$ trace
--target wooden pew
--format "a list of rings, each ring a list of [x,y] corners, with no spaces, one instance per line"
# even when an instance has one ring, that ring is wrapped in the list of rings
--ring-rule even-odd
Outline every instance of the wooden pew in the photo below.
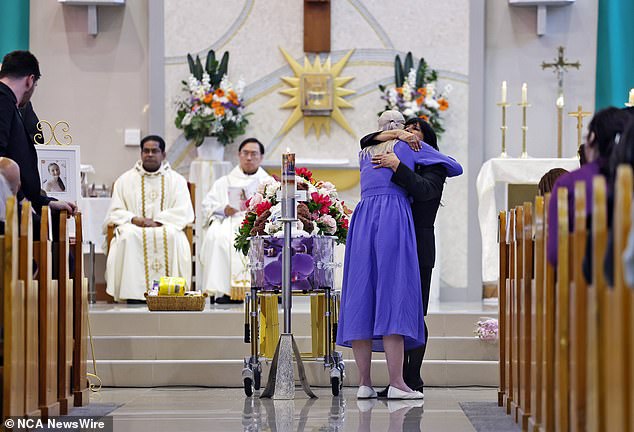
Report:
[[[84,278],[82,253],[82,220],[81,213],[77,212],[75,216],[75,242],[74,246],[75,260],[73,287],[73,334],[74,338],[72,364],[72,387],[75,406],[86,406],[89,402],[89,391],[87,381],[87,359],[88,331],[88,291],[87,280]]]
[[[24,383],[25,393],[25,415],[38,418],[41,414],[39,407],[39,360],[38,337],[38,292],[37,287],[33,282],[33,243],[31,203],[25,202],[22,206],[20,232],[20,247],[19,278],[24,281],[25,327],[25,379]]]
[[[506,294],[506,287],[508,283],[508,247],[506,242],[507,226],[506,210],[499,213],[498,226],[499,260],[499,275],[498,284],[499,306],[498,319],[499,363],[499,377],[498,406],[502,407],[504,404],[504,396],[507,390],[506,375],[506,313],[506,305],[507,301]]]
[[[588,290],[588,383],[588,390],[586,428],[591,431],[606,431],[606,407],[606,381],[604,376],[606,363],[605,350],[606,345],[603,336],[603,321],[600,317],[605,317],[605,310],[604,301],[607,288],[603,270],[603,262],[607,245],[607,228],[606,187],[605,180],[602,176],[598,176],[593,179],[593,206],[592,229],[593,244],[592,257],[592,285]]]
[[[521,340],[521,322],[522,300],[522,283],[524,275],[523,268],[523,245],[522,240],[524,233],[523,227],[524,217],[524,211],[523,206],[516,206],[515,228],[514,232],[515,236],[515,268],[513,292],[512,294],[513,300],[513,364],[514,395],[513,396],[513,417],[516,422],[520,424],[520,409],[524,403],[522,390],[523,386],[520,367],[522,355]]]
[[[570,382],[569,357],[569,298],[570,278],[569,245],[568,190],[564,187],[557,189],[558,227],[558,247],[557,270],[556,301],[556,343],[555,348],[556,398],[556,431],[569,431],[569,388]]]
[[[520,301],[521,307],[519,314],[520,322],[520,375],[521,391],[520,424],[523,431],[528,431],[528,420],[531,414],[531,338],[532,336],[531,321],[532,308],[531,310],[532,291],[533,269],[533,244],[532,203],[526,201],[523,206],[523,226],[522,245],[523,269],[522,276]]]
[[[58,330],[57,321],[58,304],[57,285],[52,279],[52,255],[49,234],[50,215],[48,207],[44,206],[41,213],[40,232],[40,240],[34,243],[34,255],[38,266],[39,318],[39,404],[43,417],[56,416],[60,414],[60,405],[57,399],[57,362],[58,358],[57,345]]]
[[[544,324],[542,346],[543,359],[542,360],[542,411],[543,419],[541,423],[541,430],[548,432],[555,431],[555,336],[555,275],[554,268],[544,256],[544,304],[543,308],[544,318]],[[548,245],[548,227],[550,223],[557,223],[557,220],[551,221],[549,217],[548,211],[550,199],[557,199],[548,192],[545,196],[544,207],[544,245]]]
[[[530,378],[532,415],[529,421],[528,430],[537,432],[542,424],[542,382],[543,360],[544,298],[544,278],[545,256],[544,229],[544,197],[538,195],[535,199],[535,206],[534,225],[535,229],[534,250],[534,274],[531,301],[531,326],[533,330],[531,337],[531,374]]]
[[[67,214],[65,210],[60,213],[59,241],[57,245],[58,249],[59,263],[58,298],[58,378],[57,397],[60,403],[60,413],[64,415],[69,413],[69,408],[73,405],[73,397],[71,391],[71,373],[73,342],[73,287],[70,279],[68,262],[69,246],[69,236],[67,228]],[[77,261],[81,261],[82,255],[78,255]]]
[[[586,247],[587,236],[586,199],[586,184],[583,180],[575,184],[574,200],[575,206],[574,230],[572,241],[572,283],[570,299],[571,324],[570,333],[571,346],[570,377],[570,407],[571,411],[570,428],[572,432],[586,431],[587,366],[587,355],[588,289],[582,270]]]
[[[4,335],[2,379],[2,421],[10,416],[23,416],[25,412],[25,325],[25,291],[24,282],[19,280],[19,245],[18,222],[18,205],[15,197],[8,197],[6,205],[5,233],[2,237],[2,315]]]
[[[629,401],[629,394],[628,390],[629,382],[628,375],[632,366],[628,359],[629,355],[627,346],[629,329],[629,305],[623,273],[623,264],[622,255],[625,248],[630,227],[632,184],[632,172],[630,167],[626,166],[618,167],[615,191],[615,199],[613,232],[614,238],[614,288],[606,291],[606,298],[608,313],[606,317],[606,337],[609,366],[607,369],[607,401],[608,405],[606,426],[608,430],[621,431],[627,432],[629,427],[629,419],[634,413],[628,413]]]
[[[507,414],[510,415],[512,412],[513,398],[515,393],[514,388],[513,360],[514,356],[514,316],[513,314],[514,306],[515,264],[515,256],[516,252],[515,243],[515,208],[509,212],[507,235],[507,245],[509,261],[508,281],[506,285],[506,315],[505,319],[506,325],[506,332],[505,339],[506,352],[505,356],[506,362],[505,375],[506,373],[505,381],[507,385],[505,404]]]

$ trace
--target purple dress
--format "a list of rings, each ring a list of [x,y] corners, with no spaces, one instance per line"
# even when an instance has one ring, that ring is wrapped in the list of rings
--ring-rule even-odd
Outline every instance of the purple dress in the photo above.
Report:
[[[361,200],[354,210],[347,237],[345,254],[341,309],[338,326],[337,344],[350,347],[353,340],[373,340],[372,351],[384,351],[382,337],[386,335],[403,335],[406,351],[424,345],[424,320],[415,234],[410,203],[406,191],[391,181],[393,173],[389,168],[373,168],[370,157],[360,158],[361,184]],[[418,152],[414,152],[404,142],[398,141],[393,149],[402,163],[413,170],[415,164],[429,165],[442,163],[447,169],[448,177],[462,174],[462,167],[453,159],[440,153],[427,144]]]

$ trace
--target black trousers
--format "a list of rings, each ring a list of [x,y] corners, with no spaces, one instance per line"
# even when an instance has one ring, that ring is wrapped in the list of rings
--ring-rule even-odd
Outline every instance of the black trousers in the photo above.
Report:
[[[425,344],[412,350],[406,350],[404,354],[403,373],[403,377],[405,382],[410,388],[415,389],[423,386],[424,383],[421,377],[420,372],[424,356],[429,335],[427,326],[425,322]],[[433,267],[424,267],[420,266],[422,298],[424,315],[427,315],[430,291],[432,271]]]

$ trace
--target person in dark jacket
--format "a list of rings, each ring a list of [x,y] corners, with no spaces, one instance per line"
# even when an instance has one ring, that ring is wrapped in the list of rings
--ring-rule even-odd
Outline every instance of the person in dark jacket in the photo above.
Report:
[[[400,162],[393,152],[375,156],[372,160],[376,167],[389,167],[394,171],[392,181],[405,189],[412,198],[412,213],[416,236],[424,315],[427,315],[430,292],[432,271],[435,263],[435,246],[434,223],[441,200],[442,193],[447,173],[445,168],[440,165],[416,165],[413,171]],[[361,139],[362,148],[392,139],[399,139],[406,142],[413,148],[420,148],[422,140],[438,151],[436,134],[428,123],[418,117],[405,122],[405,131],[396,131],[376,132],[368,135]],[[405,352],[403,370],[403,376],[406,384],[413,389],[423,392],[423,381],[420,374],[422,363],[426,348],[426,343],[421,347]],[[428,332],[425,324],[425,333],[427,343],[428,337]],[[383,396],[381,391],[378,396]]]
[[[63,201],[58,201],[41,193],[41,182],[38,167],[38,159],[32,136],[37,117],[33,111],[30,101],[40,77],[39,63],[33,54],[27,51],[14,51],[4,56],[0,73],[0,155],[14,160],[20,166],[21,180],[21,186],[18,196],[19,200],[26,198],[31,202],[37,214],[41,214],[41,207],[45,205],[56,211],[67,210],[70,216],[76,211],[76,204]]]

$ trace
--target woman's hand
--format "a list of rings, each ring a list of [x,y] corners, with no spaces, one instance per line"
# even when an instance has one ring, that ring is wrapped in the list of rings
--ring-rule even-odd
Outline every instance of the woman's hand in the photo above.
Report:
[[[408,132],[404,130],[400,130],[399,132],[398,130],[398,139],[405,142],[409,145],[411,149],[415,151],[419,151],[421,149],[421,145],[420,142],[415,134]]]
[[[374,168],[379,168],[386,167],[392,169],[395,173],[400,163],[400,161],[397,156],[393,153],[382,153],[384,154],[379,154],[372,157],[372,163],[374,164]]]

